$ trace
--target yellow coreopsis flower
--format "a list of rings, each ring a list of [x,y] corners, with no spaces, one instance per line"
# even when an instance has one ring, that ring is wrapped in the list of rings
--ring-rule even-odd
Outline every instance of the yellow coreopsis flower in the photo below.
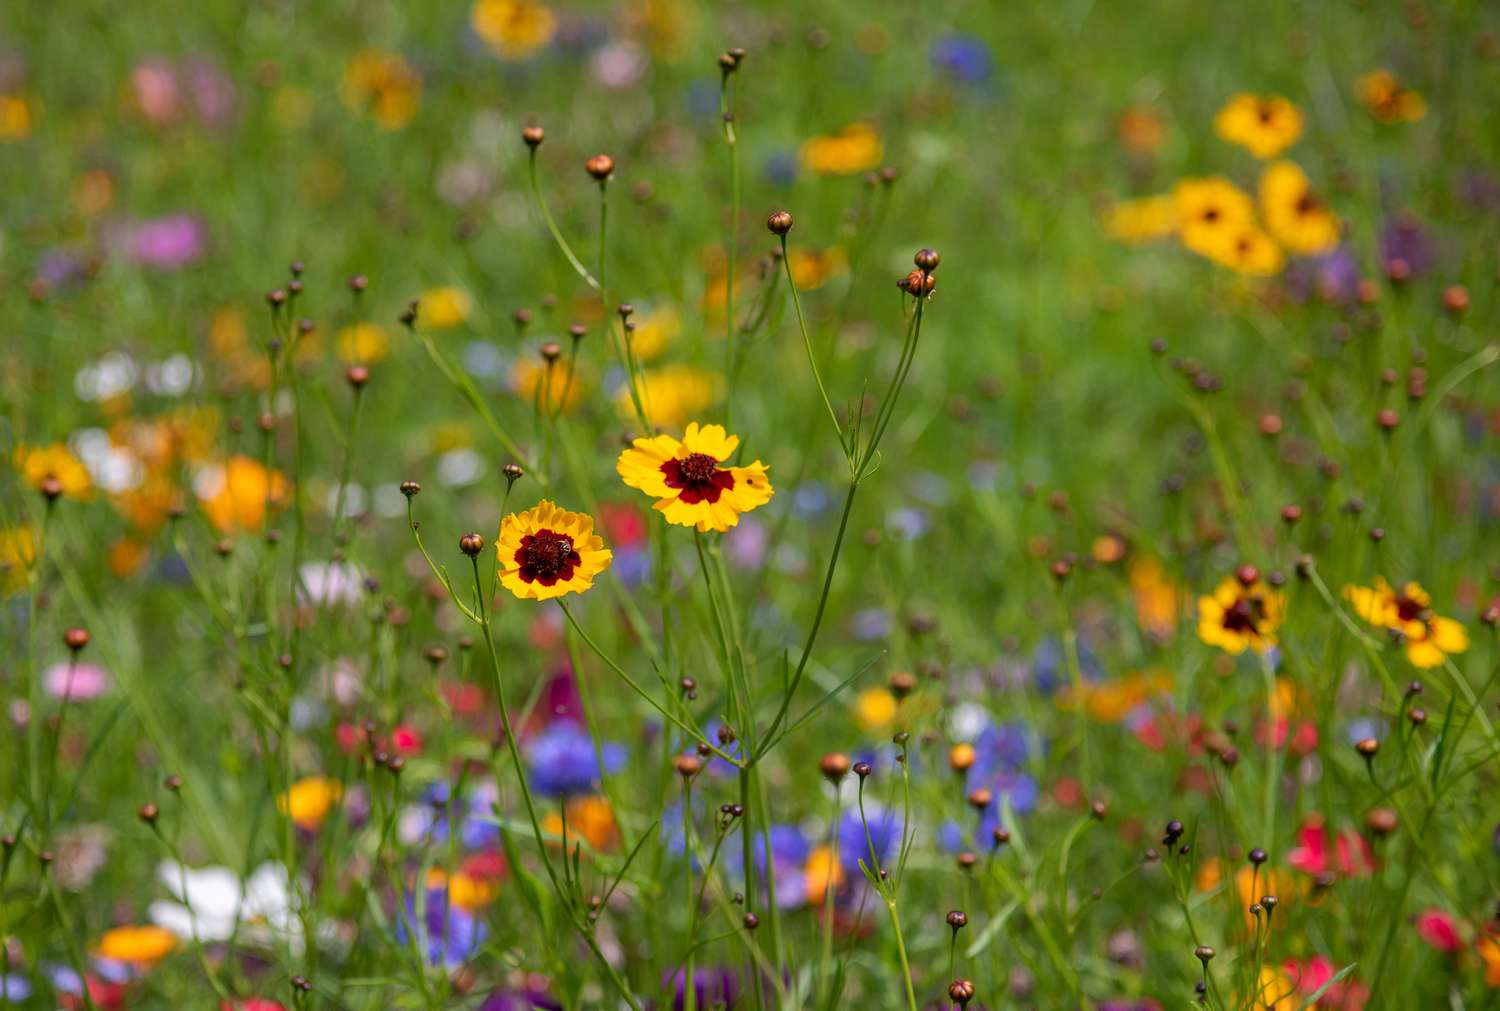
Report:
[[[559,508],[552,501],[544,500],[530,510],[504,517],[496,549],[502,585],[518,598],[541,600],[558,598],[570,593],[581,593],[593,586],[593,580],[609,566],[613,556],[595,532],[592,516]]]
[[[1270,236],[1258,227],[1250,225],[1224,235],[1219,243],[1204,254],[1213,261],[1246,276],[1255,277],[1271,276],[1279,273],[1285,264],[1285,257],[1282,250]]]
[[[327,816],[342,798],[342,786],[338,780],[320,777],[311,777],[295,782],[277,801],[279,812],[288,815],[297,827],[310,832],[319,828]]]
[[[694,527],[700,531],[727,531],[738,524],[740,515],[767,503],[774,494],[763,463],[758,460],[746,466],[725,466],[741,441],[718,425],[701,426],[695,422],[689,424],[681,441],[667,435],[638,439],[618,457],[617,470],[626,484],[658,499],[654,506],[671,524]]]
[[[37,534],[29,525],[9,528],[0,528],[0,591],[11,593],[29,584],[31,567],[35,564],[37,554]]]
[[[20,96],[0,94],[0,142],[11,142],[23,140],[31,135],[33,119],[31,106],[25,98]]]
[[[1417,668],[1428,669],[1442,665],[1446,657],[1466,651],[1469,644],[1467,632],[1459,622],[1432,612],[1430,595],[1417,582],[1406,582],[1399,592],[1378,576],[1371,587],[1352,585],[1345,587],[1343,594],[1360,617],[1374,627],[1399,632],[1408,660]]]
[[[654,427],[675,429],[684,426],[692,417],[710,408],[718,397],[721,383],[718,375],[690,366],[672,363],[639,375],[638,392],[647,418]],[[616,397],[616,408],[624,416],[633,418],[634,408],[629,389],[622,389]]]
[[[340,359],[348,364],[374,364],[389,357],[391,344],[389,337],[384,329],[372,323],[358,322],[342,328],[336,337],[337,353]]]
[[[1224,579],[1212,594],[1200,597],[1198,634],[1202,641],[1234,655],[1242,654],[1247,647],[1260,654],[1277,644],[1276,632],[1281,623],[1283,610],[1283,595],[1261,580],[1253,568],[1247,566],[1234,575]]]
[[[517,60],[525,58],[549,43],[556,33],[556,18],[549,8],[533,0],[479,0],[471,7],[470,24],[476,35],[497,55],[505,59]]]
[[[1176,185],[1173,194],[1177,217],[1177,231],[1184,246],[1200,255],[1211,256],[1221,249],[1231,235],[1254,225],[1254,208],[1250,196],[1224,177],[1186,178]]]
[[[75,499],[85,499],[91,496],[92,485],[87,468],[77,456],[63,443],[55,443],[48,446],[32,447],[22,444],[14,452],[14,463],[17,471],[28,485],[41,491],[51,481],[56,481],[63,495]]]
[[[1338,243],[1340,228],[1338,219],[1312,189],[1310,181],[1301,168],[1292,161],[1278,161],[1267,167],[1262,174],[1259,187],[1261,206],[1270,234],[1291,252],[1301,255],[1321,255],[1334,249]]]
[[[1403,86],[1391,71],[1384,69],[1379,69],[1358,78],[1357,89],[1360,99],[1375,120],[1384,124],[1392,124],[1417,121],[1424,117],[1427,109],[1426,102],[1420,94]]]
[[[411,122],[419,109],[422,92],[422,79],[416,70],[399,54],[375,50],[364,50],[354,55],[346,64],[340,90],[341,97],[347,107],[354,111],[369,115],[380,128],[389,131],[399,130]]]
[[[1111,205],[1105,213],[1104,227],[1110,237],[1127,244],[1139,244],[1170,235],[1176,231],[1178,222],[1178,212],[1176,200],[1172,195],[1159,195],[1132,200],[1118,201]]]
[[[681,317],[674,307],[666,305],[658,308],[638,312],[633,319],[635,326],[628,334],[631,352],[637,361],[648,361],[660,356],[681,332]]]
[[[810,291],[821,287],[834,277],[844,272],[847,267],[847,258],[841,249],[835,247],[823,250],[812,250],[799,247],[790,251],[789,260],[793,281],[799,290]]]
[[[1271,95],[1264,96],[1241,92],[1234,96],[1220,109],[1215,118],[1215,130],[1220,138],[1244,147],[1255,157],[1262,160],[1274,157],[1296,142],[1303,130],[1303,117],[1295,105],[1283,97]]]
[[[154,925],[127,925],[113,928],[103,933],[93,952],[100,958],[142,966],[149,966],[159,961],[174,950],[177,944],[176,935],[166,928]]]
[[[800,153],[803,166],[810,172],[823,175],[847,175],[865,171],[878,166],[885,150],[878,134],[869,123],[858,122],[849,125],[835,133],[811,138],[802,145]]]
[[[258,460],[237,454],[220,465],[208,468],[200,473],[195,483],[195,490],[202,508],[210,521],[222,534],[259,531],[267,521],[267,511],[285,505],[291,486],[282,472],[267,468]]]
[[[458,326],[467,320],[473,307],[472,298],[464,289],[452,286],[446,286],[424,291],[419,298],[419,320],[422,325],[434,329],[444,329]]]

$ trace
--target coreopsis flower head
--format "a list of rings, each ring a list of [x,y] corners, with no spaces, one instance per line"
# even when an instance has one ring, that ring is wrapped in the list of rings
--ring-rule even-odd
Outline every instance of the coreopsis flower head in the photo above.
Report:
[[[1207,258],[1244,276],[1253,277],[1271,276],[1280,272],[1286,261],[1281,249],[1267,233],[1255,225],[1249,225],[1223,233],[1218,244],[1204,254]]]
[[[34,118],[32,104],[26,97],[14,94],[0,94],[0,143],[18,142],[30,136]]]
[[[278,810],[289,817],[297,827],[307,831],[316,831],[342,798],[344,788],[338,780],[322,777],[311,777],[299,780],[277,799]]]
[[[248,456],[234,455],[220,465],[206,467],[195,478],[195,491],[205,515],[221,534],[258,531],[266,524],[268,510],[280,508],[288,499],[291,485],[283,474]]]
[[[409,124],[419,109],[422,92],[422,77],[400,54],[376,50],[365,50],[356,54],[346,63],[340,88],[341,101],[352,111],[369,116],[383,130],[396,131]]]
[[[657,499],[654,506],[671,524],[694,527],[703,533],[710,530],[725,532],[738,524],[740,515],[767,503],[774,493],[766,474],[767,466],[758,460],[746,466],[724,466],[740,446],[738,437],[729,435],[721,425],[688,424],[681,441],[667,435],[636,439],[631,447],[621,452],[616,469],[625,483]]]
[[[670,364],[641,374],[638,383],[638,393],[647,418],[652,425],[658,428],[674,429],[682,427],[693,417],[711,407],[718,398],[722,383],[717,374],[686,365]],[[621,389],[615,398],[615,406],[622,417],[634,418],[634,406],[628,389]]]
[[[820,845],[811,850],[801,869],[801,882],[803,889],[803,900],[810,905],[819,905],[825,900],[827,889],[831,887],[837,892],[842,886],[845,880],[845,872],[830,846]]]
[[[375,324],[367,322],[356,322],[341,329],[336,336],[336,350],[340,359],[347,364],[375,364],[389,357],[391,350],[391,342],[385,330]]]
[[[1484,980],[1486,985],[1492,989],[1500,987],[1500,936],[1487,933],[1478,939],[1476,943],[1476,950],[1484,966]]]
[[[1177,214],[1177,231],[1184,246],[1200,255],[1211,256],[1221,249],[1229,235],[1254,225],[1254,207],[1250,196],[1224,177],[1189,178],[1179,181],[1172,192]]]
[[[566,805],[568,838],[571,842],[582,838],[595,852],[603,852],[613,847],[619,840],[618,825],[608,799],[601,795],[582,795],[568,798]],[[555,810],[551,810],[543,818],[541,824],[543,832],[561,838],[564,828],[561,815]]]
[[[0,528],[0,593],[8,594],[28,585],[31,571],[37,556],[37,535],[31,526]]]
[[[1376,121],[1383,124],[1414,122],[1423,118],[1427,110],[1426,102],[1420,94],[1402,85],[1394,73],[1382,68],[1361,76],[1356,83],[1356,90],[1359,98]]]
[[[1430,595],[1417,582],[1406,582],[1398,592],[1378,576],[1371,587],[1352,585],[1345,587],[1343,594],[1360,617],[1373,626],[1398,633],[1408,659],[1416,668],[1427,669],[1443,665],[1446,656],[1465,652],[1469,644],[1467,632],[1459,622],[1432,612]]]
[[[26,483],[38,491],[54,480],[65,497],[82,500],[91,496],[93,487],[86,465],[64,443],[55,443],[48,446],[19,445],[14,452],[13,461],[16,471]]]
[[[594,579],[610,565],[612,554],[594,531],[594,522],[591,516],[562,509],[547,499],[533,508],[504,518],[496,548],[503,586],[520,599],[547,600],[585,591],[592,587]]]
[[[1222,139],[1246,148],[1254,157],[1264,160],[1275,157],[1296,142],[1303,132],[1303,115],[1292,102],[1280,96],[1240,93],[1233,96],[1216,114],[1214,124],[1217,135]]]
[[[1269,165],[1262,174],[1259,189],[1261,208],[1269,231],[1274,238],[1294,254],[1312,256],[1328,253],[1337,246],[1340,230],[1339,220],[1313,190],[1305,172],[1294,162],[1283,160]]]
[[[470,24],[474,32],[497,56],[507,60],[521,60],[531,55],[549,43],[556,33],[557,20],[550,8],[533,0],[478,0],[470,9]]]
[[[94,947],[93,952],[96,957],[115,962],[127,963],[135,966],[148,967],[155,964],[172,952],[177,947],[177,937],[170,930],[154,925],[126,925],[113,928],[104,933]]]
[[[847,269],[847,258],[842,249],[835,247],[819,250],[798,247],[791,250],[788,259],[794,283],[799,290],[810,291],[820,288]]]
[[[424,291],[419,297],[421,324],[430,329],[445,329],[459,326],[467,320],[473,308],[473,299],[464,289],[453,286],[445,286]]]
[[[1198,608],[1199,617],[1198,634],[1203,643],[1218,647],[1233,655],[1239,655],[1248,648],[1262,654],[1277,644],[1276,633],[1282,621],[1283,595],[1260,579],[1252,569],[1225,578],[1212,594],[1200,597]]]
[[[807,171],[823,175],[849,175],[866,171],[879,165],[884,155],[884,147],[878,134],[870,124],[857,121],[832,134],[812,137],[802,145],[800,153],[801,162]]]
[[[646,310],[637,311],[632,318],[633,328],[629,333],[630,349],[637,361],[648,361],[659,357],[675,340],[682,328],[681,316],[675,307],[668,304]]]
[[[1132,200],[1116,201],[1104,213],[1104,228],[1111,238],[1127,244],[1140,244],[1171,235],[1178,229],[1178,212],[1176,200],[1173,195],[1158,195]]]
[[[531,784],[538,793],[555,796],[594,793],[604,772],[615,772],[623,767],[626,757],[625,746],[612,742],[602,742],[596,751],[595,742],[589,733],[570,720],[556,720],[526,745],[525,754]],[[604,768],[599,767],[602,754]]]

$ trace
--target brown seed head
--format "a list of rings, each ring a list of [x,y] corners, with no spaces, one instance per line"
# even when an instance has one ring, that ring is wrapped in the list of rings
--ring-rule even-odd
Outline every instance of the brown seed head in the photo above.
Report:
[[[528,147],[534,149],[541,145],[544,141],[545,135],[544,129],[541,126],[531,125],[522,128],[521,135],[523,140]]]
[[[774,234],[778,236],[785,236],[793,228],[793,219],[791,214],[783,209],[770,214],[767,219],[767,227]]]
[[[930,273],[936,270],[940,262],[940,255],[937,250],[930,248],[921,248],[914,256],[914,264],[923,271]]]
[[[482,535],[473,532],[464,534],[460,539],[459,544],[461,552],[470,557],[477,557],[484,548],[485,541]]]
[[[823,755],[818,765],[822,775],[832,783],[837,784],[847,775],[851,767],[850,759],[844,753],[833,752]]]
[[[589,175],[601,183],[607,181],[614,172],[614,161],[609,155],[599,154],[588,159],[585,164],[585,168]]]
[[[702,768],[702,761],[696,755],[686,754],[675,756],[673,764],[678,774],[685,780],[690,779],[698,774]]]
[[[402,494],[409,499],[414,497],[421,492],[421,485],[417,482],[413,480],[403,480],[399,487]]]

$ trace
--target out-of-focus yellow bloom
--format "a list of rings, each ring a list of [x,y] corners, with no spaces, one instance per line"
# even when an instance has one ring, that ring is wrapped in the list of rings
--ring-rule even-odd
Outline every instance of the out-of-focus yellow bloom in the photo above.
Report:
[[[304,778],[292,785],[289,790],[278,798],[278,810],[287,815],[296,826],[307,831],[314,831],[320,827],[327,816],[342,798],[342,787],[338,780],[321,777]]]
[[[674,61],[690,52],[697,24],[697,7],[682,0],[631,0],[623,6],[620,17],[622,34],[643,42],[654,57]]]
[[[582,838],[596,851],[604,851],[613,847],[618,840],[618,827],[611,807],[607,799],[601,796],[583,796],[570,799],[567,804],[567,825],[570,841],[576,838]],[[544,816],[542,826],[544,832],[561,837],[563,826],[561,816],[554,809]]]
[[[834,134],[816,136],[803,143],[800,153],[802,164],[810,172],[825,175],[847,175],[865,171],[879,165],[885,151],[879,136],[869,123],[858,122],[849,125]]]
[[[1181,594],[1179,588],[1168,577],[1160,561],[1154,557],[1143,555],[1131,560],[1128,574],[1138,623],[1144,632],[1159,639],[1167,639],[1174,634],[1181,605]]]
[[[1376,121],[1385,124],[1414,122],[1423,118],[1427,110],[1426,102],[1420,94],[1403,86],[1390,70],[1379,69],[1358,78],[1357,92],[1361,101]]]
[[[1500,940],[1495,935],[1486,933],[1477,940],[1476,949],[1484,965],[1484,979],[1487,986],[1493,988],[1500,988]]]
[[[337,353],[342,361],[351,364],[373,364],[389,357],[391,344],[388,333],[381,327],[369,322],[358,322],[342,328],[337,335]]]
[[[1295,1011],[1301,1005],[1300,996],[1295,981],[1282,969],[1269,965],[1263,965],[1253,992],[1250,996],[1249,1006],[1256,1011]]]
[[[1213,257],[1222,248],[1229,236],[1254,225],[1254,207],[1250,196],[1222,176],[1183,179],[1174,188],[1173,197],[1177,213],[1177,229],[1184,246],[1201,255]]]
[[[1170,674],[1161,672],[1151,673],[1132,672],[1123,677],[1101,682],[1085,682],[1082,693],[1085,709],[1092,718],[1100,722],[1114,724],[1120,722],[1140,706],[1152,699],[1170,694],[1173,682]],[[1070,686],[1060,693],[1060,703],[1070,708],[1075,704]]]
[[[1281,249],[1269,235],[1258,227],[1252,225],[1224,235],[1221,242],[1204,254],[1215,262],[1245,276],[1254,277],[1272,276],[1280,272],[1285,264],[1285,256]]]
[[[473,306],[472,297],[463,289],[452,285],[426,290],[419,296],[418,319],[421,324],[430,329],[445,329],[460,325],[468,319]]]
[[[847,258],[842,249],[835,247],[822,250],[813,250],[797,247],[791,250],[789,260],[793,281],[800,290],[807,291],[816,290],[847,269]]]
[[[446,887],[449,900],[454,906],[469,911],[481,909],[494,901],[499,896],[499,882],[495,877],[470,874],[462,870],[450,875],[440,868],[430,868],[426,878],[426,888],[431,889]]]
[[[1283,610],[1283,595],[1252,574],[1246,577],[1253,580],[1247,584],[1234,576],[1226,577],[1212,594],[1200,597],[1198,634],[1202,641],[1234,655],[1240,654],[1248,647],[1261,654],[1276,644],[1276,632],[1281,623]]]
[[[18,446],[14,454],[14,466],[24,481],[33,488],[40,489],[50,478],[58,481],[65,496],[75,499],[88,499],[92,493],[92,485],[87,469],[64,443],[55,443],[49,446],[41,447]]]
[[[177,944],[177,937],[170,931],[163,927],[152,925],[128,925],[114,928],[104,933],[93,951],[100,958],[142,966],[153,965],[172,952]]]
[[[31,569],[36,560],[37,535],[31,526],[0,528],[0,589],[8,594],[29,585]]]
[[[30,136],[33,124],[33,115],[31,106],[25,98],[15,95],[0,94],[0,143],[20,141]]]
[[[1176,198],[1171,195],[1159,195],[1144,198],[1114,202],[1105,213],[1105,229],[1112,238],[1130,244],[1138,244],[1172,235],[1178,228],[1178,208]]]
[[[1159,115],[1152,108],[1141,106],[1131,106],[1122,113],[1116,125],[1116,134],[1122,146],[1134,154],[1147,155],[1154,153],[1161,145],[1165,137],[1165,127]]]
[[[510,383],[515,393],[529,403],[535,403],[540,399],[550,409],[571,413],[582,401],[586,385],[583,370],[576,362],[571,368],[563,359],[551,364],[525,358],[514,365]]]
[[[243,312],[235,307],[224,307],[216,312],[210,321],[209,330],[209,344],[214,353],[225,358],[231,358],[245,348],[248,332]]]
[[[844,873],[841,865],[832,849],[826,845],[820,845],[810,852],[804,866],[805,900],[809,905],[816,905],[824,901],[826,891],[831,885],[836,891],[844,882]]]
[[[109,208],[113,202],[115,191],[114,180],[107,170],[95,168],[85,172],[74,182],[71,195],[74,207],[82,214],[89,217],[95,217]]]
[[[1090,553],[1095,560],[1102,564],[1115,564],[1124,558],[1127,548],[1125,541],[1119,536],[1112,534],[1106,534],[1098,537],[1092,542]]]
[[[1431,609],[1431,596],[1417,582],[1406,582],[1399,592],[1378,576],[1371,587],[1351,585],[1344,588],[1343,594],[1360,617],[1374,627],[1399,632],[1408,660],[1419,670],[1442,666],[1447,656],[1464,652],[1469,646],[1467,631],[1458,621],[1437,614]]]
[[[1303,132],[1303,117],[1295,105],[1283,97],[1241,93],[1234,96],[1220,109],[1215,118],[1215,130],[1220,138],[1244,147],[1255,157],[1262,160],[1274,157],[1296,142]]]
[[[720,379],[716,374],[689,366],[673,364],[640,374],[639,394],[648,419],[654,427],[674,430],[683,428],[691,418],[707,413],[719,395]],[[629,391],[625,389],[616,396],[616,406],[622,415],[633,418],[633,407]]]
[[[206,515],[215,528],[224,534],[260,531],[266,522],[268,509],[277,509],[285,504],[290,490],[290,484],[282,473],[273,469],[269,470],[259,461],[243,455],[235,455],[220,465],[210,467],[200,472],[195,483],[195,490]]]
[[[674,341],[681,331],[681,319],[676,309],[668,304],[636,315],[633,319],[635,326],[629,337],[631,350],[637,361],[649,361],[659,356]]]
[[[107,561],[110,570],[117,578],[125,579],[140,573],[149,557],[148,549],[140,541],[126,537],[114,541],[108,550]]]
[[[1270,164],[1262,174],[1259,187],[1261,208],[1271,235],[1291,252],[1301,255],[1320,255],[1331,251],[1338,243],[1340,226],[1338,219],[1314,192],[1306,175],[1296,163],[1284,160]]]
[[[879,730],[890,726],[895,719],[899,710],[898,700],[886,687],[872,687],[861,692],[854,700],[854,716],[861,727],[867,730]]]
[[[470,9],[470,23],[474,32],[496,55],[509,60],[524,59],[549,43],[556,33],[556,18],[549,8],[533,0],[477,0]]]
[[[344,104],[354,112],[369,115],[380,128],[389,131],[399,130],[409,124],[419,109],[422,92],[422,79],[415,69],[399,54],[375,50],[364,50],[351,57],[345,67],[340,92]]]

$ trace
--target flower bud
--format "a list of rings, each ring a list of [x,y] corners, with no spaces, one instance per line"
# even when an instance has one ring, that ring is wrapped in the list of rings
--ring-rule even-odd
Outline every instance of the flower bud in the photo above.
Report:
[[[484,548],[486,542],[481,534],[471,532],[464,535],[460,538],[459,545],[461,552],[472,558],[477,557]]]
[[[767,220],[767,227],[772,233],[778,236],[785,236],[793,228],[793,218],[789,212],[782,210],[771,213]]]

